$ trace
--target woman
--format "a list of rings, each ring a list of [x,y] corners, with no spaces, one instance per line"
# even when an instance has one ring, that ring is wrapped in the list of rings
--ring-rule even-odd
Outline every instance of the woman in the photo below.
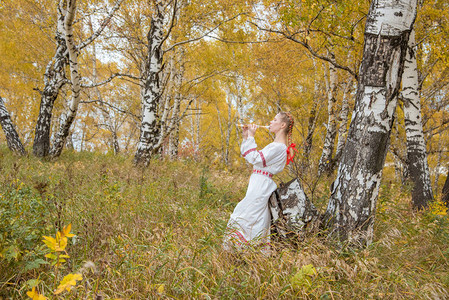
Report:
[[[258,125],[245,125],[243,128],[243,141],[241,147],[241,153],[246,160],[253,165],[253,172],[251,176],[245,198],[238,203],[230,217],[227,227],[222,247],[226,250],[236,249],[241,250],[249,246],[268,245],[269,241],[271,217],[268,205],[268,200],[273,191],[275,191],[277,187],[276,183],[272,180],[272,176],[282,171],[285,165],[292,160],[293,151],[289,153],[294,144],[287,147],[287,143],[291,141],[291,134],[293,126],[293,118],[289,113],[281,112],[270,122],[269,131],[275,134],[274,141],[258,152],[254,137]]]

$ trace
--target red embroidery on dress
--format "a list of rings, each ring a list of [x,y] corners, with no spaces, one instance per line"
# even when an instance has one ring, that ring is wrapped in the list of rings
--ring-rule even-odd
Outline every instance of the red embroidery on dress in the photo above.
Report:
[[[243,158],[244,157],[251,152],[256,151],[256,148],[253,148],[248,150],[243,154]]]
[[[238,237],[242,243],[247,244],[248,242],[241,233],[237,230],[236,229],[233,233],[233,235]]]
[[[267,171],[257,170],[259,169],[253,169],[253,173],[258,174],[264,175],[270,177],[268,178],[272,178],[273,176],[273,174]]]
[[[263,151],[258,151],[258,152],[260,155],[263,163],[263,167],[264,167],[268,166],[266,165],[266,161],[264,156],[262,152]]]

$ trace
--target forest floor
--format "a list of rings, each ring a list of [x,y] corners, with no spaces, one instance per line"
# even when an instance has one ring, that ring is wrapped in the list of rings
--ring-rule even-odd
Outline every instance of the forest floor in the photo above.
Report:
[[[55,161],[41,161],[31,156],[18,158],[3,147],[0,151],[0,289],[0,299],[25,299],[30,296],[44,295],[50,299],[323,299],[449,299],[449,219],[441,205],[419,213],[410,210],[410,193],[391,177],[383,180],[377,207],[374,243],[364,249],[338,248],[318,237],[310,237],[294,246],[274,244],[274,251],[269,257],[252,250],[238,256],[222,253],[221,240],[229,216],[237,202],[244,196],[250,170],[244,166],[238,170],[226,170],[189,160],[175,161],[156,159],[145,169],[134,168],[131,157],[86,153],[64,152],[62,157]],[[43,235],[58,239],[57,233],[70,223],[73,237],[67,236],[68,244],[64,244],[64,235],[59,234],[60,251],[43,242]],[[315,192],[315,199],[323,202],[328,196],[328,182],[323,182]],[[65,277],[70,274],[81,274],[82,278]],[[60,294],[53,294],[60,287]],[[52,265],[56,258],[60,263]]]

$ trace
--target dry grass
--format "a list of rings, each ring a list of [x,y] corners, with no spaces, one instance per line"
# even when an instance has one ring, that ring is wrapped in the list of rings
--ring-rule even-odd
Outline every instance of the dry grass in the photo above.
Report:
[[[0,217],[4,229],[0,229],[0,250],[4,254],[0,261],[0,298],[23,298],[28,288],[27,280],[40,277],[39,289],[47,295],[51,295],[54,278],[50,267],[43,264],[35,268],[25,267],[43,256],[41,236],[55,233],[62,225],[72,223],[76,237],[68,249],[71,257],[66,272],[84,272],[83,284],[61,298],[90,299],[101,296],[107,299],[145,299],[149,298],[176,299],[299,299],[449,299],[448,248],[449,232],[447,216],[441,216],[430,212],[414,213],[409,209],[408,191],[385,184],[381,192],[376,219],[375,242],[365,250],[337,249],[317,237],[311,237],[295,246],[276,245],[271,257],[252,251],[238,255],[222,252],[220,247],[223,231],[234,206],[245,193],[248,173],[209,169],[193,161],[170,162],[156,159],[144,170],[133,168],[130,158],[103,155],[66,153],[57,162],[40,162],[33,158],[15,158],[2,149],[0,169],[4,175],[1,180]],[[317,273],[302,276],[300,271],[310,263]],[[20,253],[14,258],[5,249],[14,244]],[[21,226],[13,226],[13,220],[21,220]]]

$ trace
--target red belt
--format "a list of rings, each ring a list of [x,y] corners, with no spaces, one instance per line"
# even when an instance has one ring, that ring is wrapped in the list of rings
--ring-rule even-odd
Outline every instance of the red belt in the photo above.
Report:
[[[266,176],[270,178],[274,177],[273,176],[273,174],[269,172],[261,170],[255,169],[253,169],[253,173],[256,174],[258,174]]]

